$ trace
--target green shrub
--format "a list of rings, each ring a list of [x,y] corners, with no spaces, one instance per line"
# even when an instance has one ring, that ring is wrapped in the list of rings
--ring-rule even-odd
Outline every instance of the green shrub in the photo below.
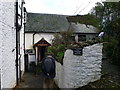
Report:
[[[53,46],[49,46],[51,47],[48,47],[48,52],[47,50],[48,53],[53,55],[56,56],[57,50],[57,48]]]
[[[57,32],[54,36],[54,38],[52,42],[52,47],[51,45],[48,49],[48,53],[53,55],[57,60],[59,62],[62,64],[63,62],[64,53],[66,49],[83,48],[82,47],[94,44],[95,42],[96,44],[95,40],[93,41],[86,41],[77,43],[74,41],[72,41],[72,37],[73,33],[71,30],[66,30],[68,31],[63,31],[58,34]]]
[[[52,42],[53,47],[54,45],[58,45],[62,43],[62,38],[60,34],[56,33],[54,36],[54,40],[53,38]]]
[[[57,60],[58,62],[62,63],[63,60],[62,60],[64,56],[65,46],[62,44],[58,44],[60,45],[56,45],[48,47],[48,53],[53,55]]]
[[[118,56],[119,51],[118,46],[118,41],[116,39],[112,38],[109,39],[110,41],[104,44],[104,48],[103,49],[104,51],[102,52],[105,52],[107,56],[107,58],[108,56],[110,60],[111,58],[111,63],[116,64],[118,64],[119,60],[118,61],[119,54]]]
[[[104,45],[104,49],[108,56],[112,56],[116,47],[117,47],[117,42],[118,44],[117,40],[113,39],[111,39],[110,42],[109,42]]]
[[[59,47],[57,49],[60,51],[64,51],[65,49],[65,45],[61,44],[57,46]]]
[[[60,34],[62,38],[63,43],[67,46],[72,42],[72,38],[71,38],[73,33],[72,30],[68,30],[66,31],[61,31]]]
[[[64,52],[61,51],[57,53],[57,57],[58,61],[62,62],[60,61],[62,60],[64,56]]]

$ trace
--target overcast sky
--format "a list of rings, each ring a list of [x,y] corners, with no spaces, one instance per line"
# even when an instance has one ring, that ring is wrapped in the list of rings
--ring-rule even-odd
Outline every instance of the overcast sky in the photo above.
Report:
[[[94,7],[96,2],[100,2],[103,0],[25,0],[26,4],[25,5],[28,13],[29,12],[38,13],[43,13],[56,14],[71,15],[81,14],[79,15],[87,14],[92,8],[93,7]]]

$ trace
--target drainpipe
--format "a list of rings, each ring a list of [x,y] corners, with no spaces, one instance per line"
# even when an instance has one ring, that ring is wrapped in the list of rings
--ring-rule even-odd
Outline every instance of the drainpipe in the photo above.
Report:
[[[34,48],[34,40],[36,32],[34,33],[33,34],[33,49],[35,53],[35,59],[36,57],[36,48]],[[36,65],[37,65],[37,64],[36,63]]]
[[[23,22],[24,26],[24,57],[25,55],[25,12],[24,13],[24,24]],[[24,12],[25,10],[25,8],[24,6]],[[23,58],[25,59],[25,57]]]
[[[15,23],[16,27],[16,85],[20,84],[19,83],[18,78],[18,29],[19,31],[18,24],[18,0],[16,0],[16,25]]]
[[[36,32],[34,33],[33,34],[33,50],[34,48],[34,40]]]
[[[22,22],[23,17],[22,13],[23,15],[23,0],[22,0],[21,5],[21,26],[22,28],[22,23],[23,21]]]
[[[24,8],[24,62],[25,60],[25,31],[26,19],[26,14],[27,12],[25,6]],[[25,64],[24,63],[24,65],[25,65]]]
[[[19,73],[20,80],[21,82],[21,76],[22,78],[21,74],[22,76],[21,65],[21,53],[19,52],[20,57],[19,58],[19,71],[20,75]],[[23,17],[23,4],[24,4],[23,0],[22,0],[21,5],[21,17],[20,15],[21,19],[21,23],[20,27],[22,28],[23,20],[22,21]],[[19,37],[19,48],[20,46],[20,35]],[[20,51],[20,50],[19,49],[19,51]]]

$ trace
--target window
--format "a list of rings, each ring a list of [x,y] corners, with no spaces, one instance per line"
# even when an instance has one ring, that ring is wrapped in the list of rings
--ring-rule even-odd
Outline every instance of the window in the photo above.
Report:
[[[78,35],[78,42],[81,41],[86,41],[86,35]]]
[[[72,36],[72,41],[75,41],[75,36]]]
[[[25,52],[27,54],[33,54],[33,49],[26,49]]]

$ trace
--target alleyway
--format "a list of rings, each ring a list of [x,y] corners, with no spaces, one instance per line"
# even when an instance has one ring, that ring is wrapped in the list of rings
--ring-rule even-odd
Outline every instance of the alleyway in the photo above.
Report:
[[[36,75],[34,70],[36,69],[34,68],[35,69],[32,68],[29,72],[25,72],[20,83],[19,82],[19,86],[15,87],[15,89],[20,88],[29,88],[42,89],[44,87],[45,88],[49,88],[47,87],[52,88],[58,88],[54,81],[50,79],[45,79],[43,74],[40,68],[40,64],[37,68],[38,69]]]
[[[110,65],[109,60],[103,60],[103,63],[102,67],[103,65],[102,69],[102,73],[104,73],[104,76],[101,78],[102,79],[95,82],[88,84],[87,86],[81,87],[82,90],[83,88],[83,90],[87,88],[119,88],[120,86],[120,76],[119,67],[111,64]],[[26,72],[23,76],[22,80],[19,85],[20,86],[18,86],[14,89],[19,88],[29,88],[42,89],[43,87],[47,88],[49,85],[51,88],[55,88],[59,89],[58,87],[53,80],[50,80],[46,79],[45,81],[45,79],[40,68],[40,66],[36,67],[38,68],[36,75],[34,70],[36,70],[32,68],[29,72]]]

